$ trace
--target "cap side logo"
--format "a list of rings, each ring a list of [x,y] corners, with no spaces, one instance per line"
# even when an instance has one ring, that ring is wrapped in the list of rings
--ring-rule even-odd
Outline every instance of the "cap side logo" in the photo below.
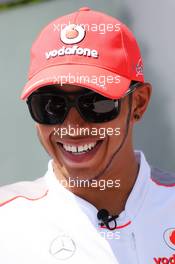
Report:
[[[136,66],[136,75],[138,78],[139,75],[143,75],[143,73],[144,69],[143,64],[141,57],[138,61],[137,65]]]
[[[73,44],[78,43],[84,39],[86,33],[83,27],[79,25],[71,24],[67,26],[61,31],[60,37],[61,41],[66,44]]]

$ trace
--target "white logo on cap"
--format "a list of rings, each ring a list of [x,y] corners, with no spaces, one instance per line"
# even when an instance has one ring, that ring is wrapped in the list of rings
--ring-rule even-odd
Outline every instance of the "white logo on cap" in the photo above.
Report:
[[[73,45],[72,47],[68,46],[69,47],[65,46],[61,47],[58,49],[50,50],[45,52],[45,56],[47,60],[51,58],[54,58],[58,56],[72,55],[76,55],[89,57],[98,58],[99,55],[97,50],[88,48],[87,47],[83,48],[78,46],[79,45]],[[61,32],[61,33],[60,37],[62,42],[66,44],[74,44],[80,42],[85,36],[85,31],[82,26],[81,26],[73,24],[66,26]]]
[[[71,24],[67,26],[61,31],[61,33],[60,37],[62,42],[66,44],[73,44],[78,43],[83,40],[83,39],[85,36],[85,32],[84,28],[79,25]]]

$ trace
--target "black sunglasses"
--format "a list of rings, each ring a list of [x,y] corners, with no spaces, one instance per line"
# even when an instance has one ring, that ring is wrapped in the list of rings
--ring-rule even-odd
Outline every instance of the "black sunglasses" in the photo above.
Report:
[[[49,125],[59,124],[63,123],[71,107],[75,107],[81,116],[86,122],[99,123],[107,122],[115,118],[119,115],[121,107],[121,100],[126,96],[135,90],[138,86],[138,84],[143,84],[138,82],[133,85],[131,85],[126,93],[123,98],[117,99],[112,99],[102,96],[102,95],[87,89],[85,89],[82,91],[66,92],[59,90],[59,89],[47,92],[43,88],[33,93],[28,97],[27,102],[30,113],[32,117],[37,123]],[[73,100],[68,97],[71,95],[77,95]]]

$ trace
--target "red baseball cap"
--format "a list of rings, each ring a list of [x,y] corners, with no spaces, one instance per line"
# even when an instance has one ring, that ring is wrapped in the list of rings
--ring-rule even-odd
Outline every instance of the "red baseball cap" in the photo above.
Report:
[[[123,96],[127,91],[132,80],[144,82],[143,67],[142,59],[138,45],[131,31],[120,21],[103,13],[94,11],[87,7],[84,7],[75,12],[59,18],[48,24],[41,32],[31,48],[31,59],[28,80],[22,92],[21,99],[26,99],[32,93],[38,89],[48,85],[68,83],[88,88],[110,98],[117,99]]]

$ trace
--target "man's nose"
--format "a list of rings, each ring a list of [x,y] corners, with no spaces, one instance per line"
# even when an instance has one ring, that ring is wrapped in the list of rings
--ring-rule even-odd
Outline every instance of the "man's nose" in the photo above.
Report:
[[[88,123],[86,123],[86,122],[81,116],[77,109],[75,107],[71,107],[64,121],[63,126],[66,127],[69,125],[69,126],[78,127],[83,127],[88,125]]]

